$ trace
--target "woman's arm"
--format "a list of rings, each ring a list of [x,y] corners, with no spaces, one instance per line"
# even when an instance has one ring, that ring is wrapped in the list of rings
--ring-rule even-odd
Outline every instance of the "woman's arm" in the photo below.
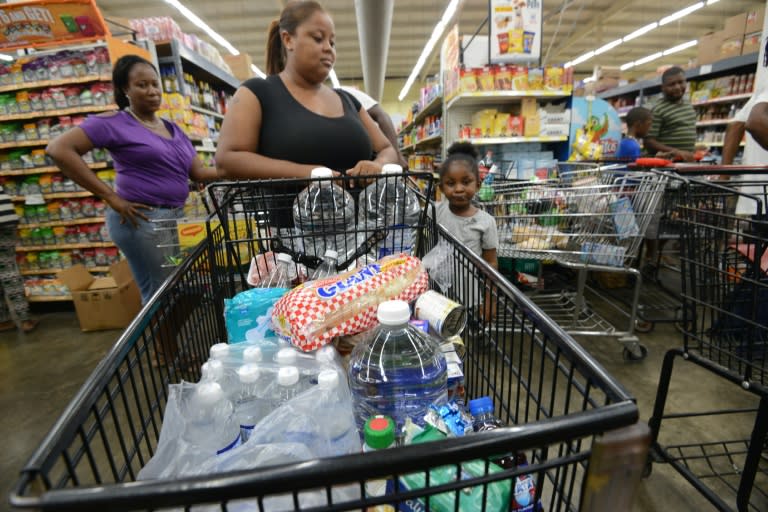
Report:
[[[151,208],[142,204],[127,201],[118,196],[116,192],[99,179],[82,158],[82,155],[94,147],[87,135],[81,128],[75,127],[60,135],[50,141],[45,152],[53,159],[64,175],[68,177],[95,195],[100,197],[122,216],[121,223],[127,221],[135,226],[139,225],[136,217],[147,220],[146,216],[138,210]]]
[[[219,178],[215,167],[210,167],[204,166],[203,162],[196,156],[192,162],[192,166],[190,170],[190,177],[193,181],[200,182],[210,182],[215,181]]]
[[[316,165],[307,165],[269,158],[257,153],[259,146],[259,137],[262,121],[262,111],[259,99],[248,88],[240,87],[231,101],[222,125],[215,158],[218,177],[239,179],[258,178],[308,178]]]
[[[377,155],[376,160],[361,160],[353,168],[346,171],[346,175],[357,176],[375,175],[380,174],[383,165],[387,163],[398,163],[398,156],[397,152],[376,123],[367,112],[361,107],[359,111],[359,115],[372,143],[373,148]]]

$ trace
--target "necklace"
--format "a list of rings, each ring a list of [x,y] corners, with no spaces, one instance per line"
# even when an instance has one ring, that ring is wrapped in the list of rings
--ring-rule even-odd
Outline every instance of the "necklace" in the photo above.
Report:
[[[135,114],[130,107],[126,109],[131,116],[139,122],[144,125],[148,127],[153,129],[157,129],[161,127],[162,123],[160,119],[155,118],[154,122],[148,122],[142,119]]]

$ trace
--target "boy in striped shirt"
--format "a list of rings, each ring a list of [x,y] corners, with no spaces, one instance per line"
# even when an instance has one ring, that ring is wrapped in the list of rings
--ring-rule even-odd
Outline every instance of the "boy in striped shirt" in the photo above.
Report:
[[[683,69],[675,66],[668,69],[663,73],[661,85],[663,96],[652,109],[653,115],[653,120],[650,131],[644,141],[645,149],[651,155],[664,154],[676,160],[693,161],[696,136],[696,114],[692,105],[684,98],[686,90],[686,79]]]

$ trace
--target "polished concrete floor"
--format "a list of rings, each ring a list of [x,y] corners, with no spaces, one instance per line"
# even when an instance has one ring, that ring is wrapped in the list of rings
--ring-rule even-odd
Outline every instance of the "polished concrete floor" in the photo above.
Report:
[[[14,332],[0,333],[0,408],[0,437],[3,443],[3,455],[0,460],[0,491],[5,498],[17,480],[18,473],[83,382],[119,335],[119,331],[81,333],[74,312],[41,313],[39,329],[28,335]],[[640,362],[627,362],[623,360],[620,346],[614,338],[580,338],[583,344],[637,399],[642,421],[651,416],[662,359],[667,349],[682,345],[681,336],[672,324],[659,324],[652,333],[640,335],[649,352],[647,358]],[[713,510],[712,506],[667,465],[655,464],[651,475],[641,483],[634,508],[635,512],[645,512],[666,510],[687,511]],[[670,393],[670,410],[691,409],[707,401],[707,407],[726,407],[731,404],[748,405],[754,402],[750,396],[741,396],[733,386],[726,386],[710,375],[689,365],[680,365]],[[736,420],[730,418],[709,424],[698,420],[687,420],[678,425],[671,425],[667,432],[673,442],[686,440],[701,433],[713,440],[745,435],[750,423],[743,418]],[[0,510],[8,509],[7,497],[0,504]]]

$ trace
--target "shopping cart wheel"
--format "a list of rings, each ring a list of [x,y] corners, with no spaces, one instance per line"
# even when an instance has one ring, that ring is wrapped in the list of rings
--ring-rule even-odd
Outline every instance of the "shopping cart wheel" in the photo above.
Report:
[[[646,347],[640,343],[636,343],[632,350],[628,347],[624,347],[622,354],[626,361],[640,361],[646,358],[648,352]]]
[[[636,332],[643,333],[649,333],[656,327],[654,322],[638,319],[636,319],[634,329]]]

